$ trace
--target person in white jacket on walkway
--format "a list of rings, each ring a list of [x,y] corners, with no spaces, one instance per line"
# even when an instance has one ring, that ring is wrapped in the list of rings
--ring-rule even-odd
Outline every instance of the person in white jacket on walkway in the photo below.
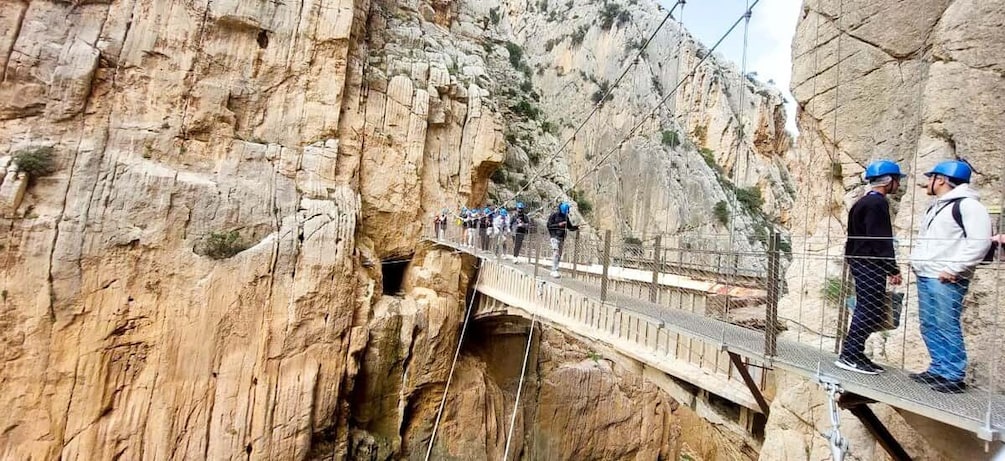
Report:
[[[979,194],[969,186],[972,170],[967,163],[960,161],[947,161],[938,164],[927,174],[927,193],[936,197],[922,219],[920,232],[911,254],[912,268],[917,277],[917,284],[921,334],[932,359],[927,371],[909,375],[916,381],[931,385],[934,390],[946,393],[964,392],[967,358],[961,322],[963,302],[976,267],[983,259],[991,244],[991,220],[987,208],[979,202]]]

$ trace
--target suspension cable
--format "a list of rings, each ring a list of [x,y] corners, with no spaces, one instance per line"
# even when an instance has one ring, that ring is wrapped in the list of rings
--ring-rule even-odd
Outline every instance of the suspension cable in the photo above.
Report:
[[[666,95],[657,103],[656,107],[631,129],[625,137],[599,159],[596,164],[577,180],[572,184],[573,191],[577,185],[601,167],[611,155],[619,149],[643,126],[650,116],[661,108],[671,96],[673,96],[682,85],[687,78],[693,78],[702,64],[707,60],[722,43],[736,28],[746,17],[746,12],[742,16],[738,18],[726,32],[715,44],[702,59],[698,61],[685,78],[680,81],[671,92]],[[750,11],[758,4],[760,0],[755,0],[747,10]]]
[[[741,131],[740,141],[743,145],[741,147],[745,158],[744,169],[744,179],[749,177],[750,157],[750,151],[746,147],[745,139],[746,137],[746,124],[743,116],[745,108],[745,101],[747,77],[748,35],[749,37],[749,25],[751,17],[751,11],[749,5],[749,0],[747,0],[747,9],[744,23],[743,44],[741,71],[740,103],[737,113],[737,118],[740,125],[740,133]],[[736,159],[739,160],[739,154]]]
[[[917,105],[916,109],[918,133],[921,133],[924,122],[923,110],[924,100],[924,87],[919,80],[917,83],[916,100]],[[912,186],[910,194],[911,207],[910,214],[909,229],[916,229],[915,225],[915,221],[917,214],[915,208],[917,201],[918,188]],[[915,145],[911,169],[913,174],[910,178],[917,178],[919,172],[918,168],[919,146]],[[907,349],[906,344],[907,335],[903,334],[901,342],[901,352],[900,363],[902,368],[906,362],[906,353]],[[906,288],[910,286],[913,271],[908,270],[904,275],[902,282]],[[909,247],[913,248],[915,236],[914,232],[908,232],[908,239]],[[901,322],[905,324],[910,314],[910,310],[904,309],[904,318]],[[905,305],[910,299],[910,290],[905,290]],[[930,52],[921,55],[924,58],[930,56]]]
[[[503,461],[507,460],[511,445],[513,433],[514,429],[523,387],[526,378],[526,374],[532,342],[537,320],[536,313],[532,313],[532,318],[530,328],[528,335],[518,387],[506,440],[504,452]]]
[[[470,318],[473,311],[473,306],[476,295],[473,290],[469,301],[462,327],[458,342],[447,379],[441,397],[441,401],[438,408],[436,417],[424,460],[429,461],[444,409],[447,395],[454,373]],[[480,264],[475,267],[476,275],[472,288],[476,288],[480,280],[481,273]]]
[[[840,153],[837,136],[838,132],[838,116],[840,100],[840,65],[842,61],[841,52],[842,37],[843,33],[839,26],[839,22],[843,13],[843,0],[839,0],[838,14],[835,18],[835,28],[837,32],[836,45],[835,82],[834,90],[835,94],[833,112],[833,122],[831,142],[832,154],[830,155],[831,169],[833,169],[834,162],[838,161]],[[831,238],[831,225],[833,214],[829,212],[826,224],[826,242],[824,254],[826,260],[830,260]],[[830,180],[828,190],[829,200],[833,200],[834,194],[834,180]],[[821,325],[820,332],[824,331],[824,322],[825,316],[823,311],[821,311]],[[823,338],[821,335],[818,345],[819,349],[823,350]],[[836,325],[838,332],[845,327],[842,325]],[[842,264],[842,284],[844,280],[844,267]],[[825,275],[827,265],[825,263]],[[822,310],[824,303],[821,303]],[[843,339],[839,338],[839,342]]]
[[[746,61],[748,41],[747,37],[751,15],[749,0],[743,17],[744,25],[744,35],[742,55],[742,63],[740,79],[740,104],[736,114],[737,120],[740,126],[739,149],[744,151],[746,146],[745,139],[746,135],[743,120],[743,111],[745,102],[746,84]],[[728,247],[731,252],[735,250],[736,218],[729,219]],[[727,192],[726,197],[731,206],[733,216],[738,216],[741,210],[735,193],[731,194]],[[741,155],[738,151],[733,166],[729,172],[732,182],[737,185],[738,163]],[[725,319],[729,319],[731,304],[731,297],[727,296],[724,303]],[[735,280],[735,274],[739,267],[734,267],[733,275],[727,278],[727,289]],[[717,258],[721,268],[721,255]],[[749,155],[746,158],[749,164]]]
[[[678,5],[683,5],[686,0],[678,0],[643,44],[633,60],[623,71],[598,102],[596,103],[591,111],[583,121],[579,124],[571,135],[541,163],[537,171],[528,179],[526,184],[519,189],[513,194],[514,199],[529,188],[531,184],[543,174],[544,165],[548,164],[553,160],[569,146],[586,125],[600,110],[625,78],[631,69],[637,65],[641,60],[647,48],[655,38],[659,32],[671,18],[674,11]],[[509,202],[504,200],[503,205]]]
[[[681,2],[681,7],[678,21],[679,27],[679,37],[676,55],[676,66],[674,74],[674,80],[676,85],[681,79],[680,72],[681,68],[684,38],[685,38],[684,18],[685,2]],[[665,219],[663,227],[663,235],[669,234],[670,215],[671,201],[670,197],[671,183],[669,175],[667,175],[667,180],[666,195],[665,199],[666,203]],[[674,126],[675,130],[683,134],[684,130],[678,119],[678,115],[677,98],[674,98],[668,107],[671,117],[671,122]]]
[[[804,211],[803,218],[803,245],[800,266],[800,279],[803,287],[805,288],[807,282],[806,275],[806,271],[809,260],[807,256],[810,242],[810,231],[809,227],[811,206],[803,206]],[[815,35],[813,45],[813,75],[819,75],[819,56],[820,18],[823,16],[817,12],[815,19]],[[803,304],[806,292],[806,289],[800,289],[798,301],[797,305],[799,306],[797,315],[800,325],[803,320]],[[817,84],[818,78],[814,77],[812,81],[811,99],[817,97]],[[800,342],[802,330],[796,332],[796,340]],[[811,155],[814,150],[813,145],[813,141],[811,139],[809,151]],[[809,165],[808,159],[803,164]]]

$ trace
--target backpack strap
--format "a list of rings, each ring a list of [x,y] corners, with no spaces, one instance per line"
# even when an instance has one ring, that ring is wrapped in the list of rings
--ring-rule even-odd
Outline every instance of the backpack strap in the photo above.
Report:
[[[961,203],[963,198],[958,199],[954,199],[954,202],[952,206],[952,214],[953,218],[958,225],[961,229],[963,233],[963,237],[967,239],[967,232],[964,225],[961,210]]]
[[[963,223],[960,207],[960,202],[966,197],[960,197],[951,199],[941,205],[935,212],[927,223],[926,228],[930,227],[935,217],[947,207],[952,206],[951,210],[953,218],[957,225],[962,229],[964,238],[967,238],[967,233]]]

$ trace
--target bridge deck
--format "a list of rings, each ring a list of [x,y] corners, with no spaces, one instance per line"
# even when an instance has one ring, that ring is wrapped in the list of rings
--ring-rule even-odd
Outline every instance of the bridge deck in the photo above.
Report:
[[[767,358],[764,353],[765,335],[763,331],[751,329],[680,309],[675,309],[618,293],[609,293],[606,304],[661,321],[666,328],[684,335],[719,344],[732,352],[814,380],[823,379],[839,383],[844,390],[859,395],[969,431],[986,440],[1001,440],[1005,421],[1005,396],[994,394],[983,389],[973,388],[962,394],[944,394],[910,380],[906,371],[889,367],[885,373],[872,376],[848,372],[834,366],[835,354],[810,345],[779,338],[777,342],[777,356]],[[600,303],[600,290],[598,286],[569,278],[556,279],[538,277],[548,283],[560,286]],[[533,266],[496,260],[488,253],[479,252],[444,241],[432,241],[436,244],[450,247],[511,268],[529,276],[533,275]]]

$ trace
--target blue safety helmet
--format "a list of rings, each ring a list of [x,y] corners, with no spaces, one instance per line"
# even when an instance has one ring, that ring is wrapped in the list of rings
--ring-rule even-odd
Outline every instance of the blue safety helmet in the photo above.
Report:
[[[462,212],[466,212],[469,210],[466,207],[462,206],[461,210]]]
[[[570,210],[570,204],[566,202],[561,202],[558,208],[559,210],[562,214],[568,214]]]
[[[491,214],[491,209],[489,207],[485,207],[483,211],[484,214]]]
[[[884,176],[892,176],[896,178],[902,178],[906,175],[903,175],[898,164],[889,160],[879,160],[871,163],[867,166],[865,173],[865,179],[870,180]]]
[[[956,183],[970,183],[972,172],[972,168],[965,162],[956,160],[945,161],[938,164],[928,172],[923,175],[929,177],[936,174],[947,177]]]
[[[520,210],[525,208],[525,204],[522,202],[517,202],[516,205],[516,209]]]
[[[508,213],[507,209],[503,208],[502,207],[499,211],[499,214],[502,216],[507,216],[508,214]]]

